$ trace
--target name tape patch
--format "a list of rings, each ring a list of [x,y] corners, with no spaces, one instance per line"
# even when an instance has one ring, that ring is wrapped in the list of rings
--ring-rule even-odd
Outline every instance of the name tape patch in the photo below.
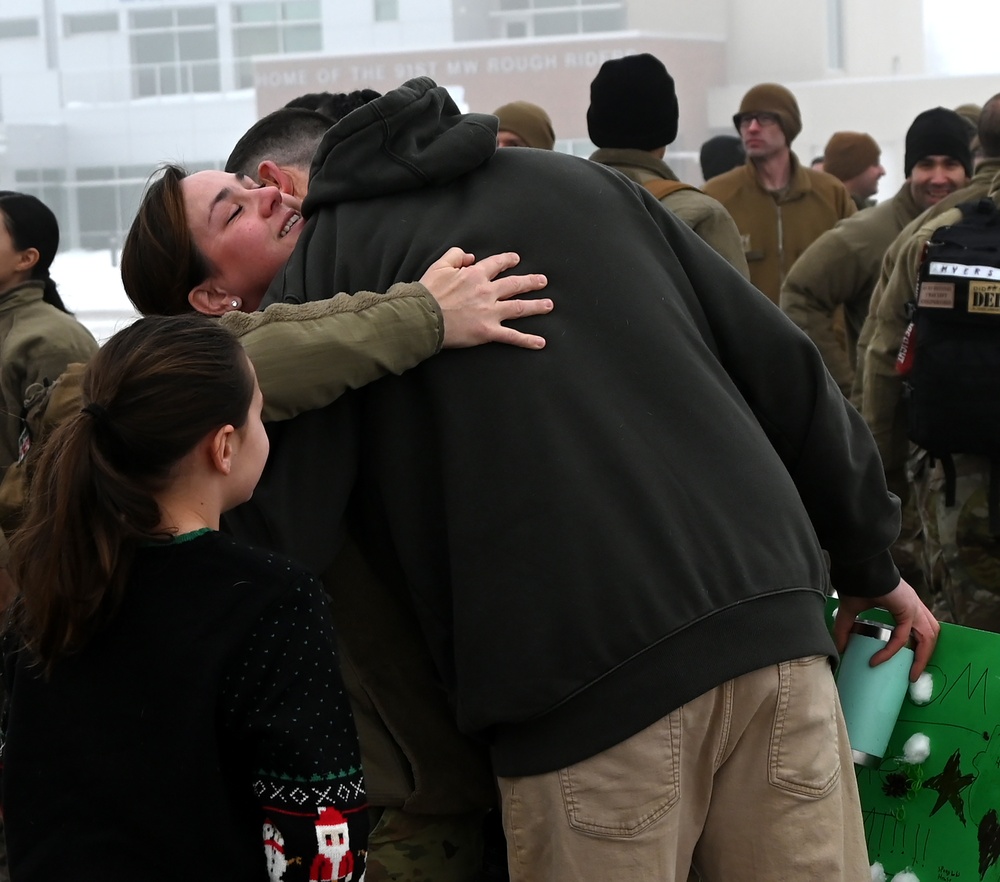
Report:
[[[968,278],[983,279],[993,281],[1000,281],[1000,268],[990,266],[970,265],[932,261],[929,264],[929,274],[933,276],[947,276],[959,278]]]

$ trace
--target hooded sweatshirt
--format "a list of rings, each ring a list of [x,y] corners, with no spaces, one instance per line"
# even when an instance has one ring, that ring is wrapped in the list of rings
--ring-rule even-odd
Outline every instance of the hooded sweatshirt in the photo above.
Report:
[[[812,344],[781,312],[642,188],[597,163],[545,151],[495,149],[495,119],[459,113],[445,90],[419,78],[348,115],[328,132],[314,160],[301,240],[269,296],[296,302],[332,290],[381,289],[397,279],[417,277],[444,247],[457,244],[479,256],[510,248],[522,256],[518,271],[546,272],[555,312],[511,323],[547,337],[546,349],[534,353],[496,344],[443,353],[400,376],[385,378],[354,394],[360,429],[359,527],[377,567],[406,585],[463,730],[487,739],[499,775],[535,774],[563,767],[609,748],[721,682],[779,661],[835,652],[823,619],[828,576],[821,548],[830,553],[834,583],[845,593],[877,597],[899,581],[887,550],[898,530],[898,501],[886,491],[877,449],[859,416],[844,400]]]

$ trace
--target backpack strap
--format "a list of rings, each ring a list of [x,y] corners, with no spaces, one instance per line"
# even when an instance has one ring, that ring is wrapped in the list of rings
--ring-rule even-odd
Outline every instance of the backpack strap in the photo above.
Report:
[[[660,179],[651,179],[642,184],[646,189],[653,194],[656,199],[661,200],[667,196],[681,190],[692,190],[700,192],[697,188],[689,184],[674,180]]]

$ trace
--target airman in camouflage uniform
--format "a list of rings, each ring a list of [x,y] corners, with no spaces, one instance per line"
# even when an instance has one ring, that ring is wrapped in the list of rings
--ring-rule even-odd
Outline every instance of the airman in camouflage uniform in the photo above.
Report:
[[[932,462],[927,453],[911,446],[907,440],[905,403],[902,393],[903,380],[894,367],[907,323],[905,308],[914,295],[923,247],[937,228],[959,222],[962,213],[953,206],[989,195],[1000,205],[1000,93],[987,101],[980,119],[980,138],[987,159],[979,165],[971,185],[953,194],[904,231],[888,251],[858,346],[866,346],[861,374],[861,410],[878,443],[888,477],[899,476],[906,469],[907,484],[922,527],[924,548],[917,550],[934,597],[926,601],[940,619],[987,630],[1000,631],[1000,544],[989,535],[986,496],[989,480],[989,463],[982,457],[963,454],[953,456],[957,474],[955,505],[945,506],[943,473],[940,463]]]
[[[392,808],[376,810],[369,839],[369,854],[366,866],[366,882],[435,882],[442,879],[479,880],[483,865],[483,816],[470,813],[451,815],[418,815]]]
[[[939,591],[931,610],[939,619],[985,630],[1000,631],[1000,543],[988,530],[987,493],[991,464],[986,458],[972,455],[953,455],[956,471],[955,505],[945,506],[944,474],[940,462],[932,462],[923,450],[913,476],[915,501],[925,530],[925,571]]]

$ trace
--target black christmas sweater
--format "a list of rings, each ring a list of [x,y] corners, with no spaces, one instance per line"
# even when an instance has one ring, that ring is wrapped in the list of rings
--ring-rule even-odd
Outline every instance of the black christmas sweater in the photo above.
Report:
[[[326,594],[308,574],[282,557],[248,548],[219,533],[207,532],[183,541],[140,549],[117,613],[83,650],[58,662],[46,679],[23,649],[8,649],[4,660],[8,700],[3,751],[2,801],[11,872],[19,882],[47,882],[60,878],[106,882],[130,880],[355,880],[363,878],[368,821],[356,736],[340,678]]]
[[[537,353],[497,344],[445,351],[399,376],[385,377],[351,395],[359,423],[358,531],[384,575],[395,573],[408,587],[439,670],[453,697],[459,727],[489,741],[496,773],[522,776],[559,769],[609,748],[722,682],[778,662],[835,651],[823,614],[830,579],[841,594],[875,597],[893,590],[899,579],[888,550],[899,529],[898,501],[886,488],[880,459],[869,430],[832,381],[813,343],[747,281],[643,189],[606,166],[551,151],[496,149],[496,118],[459,112],[446,90],[421,77],[348,114],[327,132],[313,160],[303,228],[293,254],[269,291],[270,298],[293,302],[343,290],[383,290],[398,280],[417,278],[446,247],[457,245],[481,257],[507,249],[521,256],[516,272],[545,272],[549,287],[527,297],[552,297],[554,312],[511,323],[548,340]],[[326,523],[338,512],[318,506],[270,512],[276,518]],[[341,465],[330,455],[310,464],[312,472]]]

